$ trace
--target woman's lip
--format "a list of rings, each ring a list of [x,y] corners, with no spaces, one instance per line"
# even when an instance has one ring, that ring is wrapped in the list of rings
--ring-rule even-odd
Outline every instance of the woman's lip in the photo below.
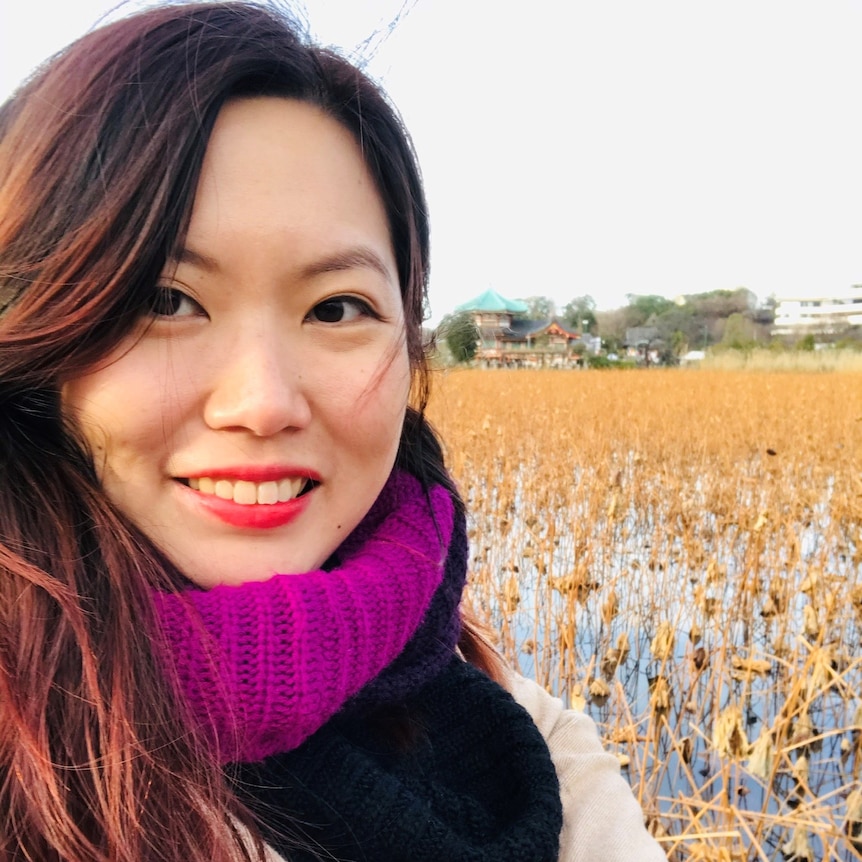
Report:
[[[200,493],[181,483],[177,483],[182,499],[206,516],[216,518],[230,526],[242,529],[271,529],[283,526],[292,522],[304,512],[314,494],[314,488],[291,500],[270,504],[241,504],[209,494]]]
[[[321,482],[321,476],[315,471],[307,468],[285,465],[239,465],[241,466],[223,467],[197,470],[174,477],[180,479],[195,479],[206,478],[250,481],[258,484],[262,482],[296,478],[310,479],[315,482]]]

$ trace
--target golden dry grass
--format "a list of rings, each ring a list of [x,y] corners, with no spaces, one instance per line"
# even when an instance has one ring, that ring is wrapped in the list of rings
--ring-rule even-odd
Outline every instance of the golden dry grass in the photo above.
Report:
[[[730,350],[719,352],[711,351],[700,367],[712,370],[735,371],[740,370],[794,372],[804,371],[825,372],[849,372],[862,373],[862,351],[845,349],[827,349],[809,352],[794,350],[780,351],[776,352],[768,349],[755,349],[750,351]]]
[[[862,859],[862,798],[855,796],[862,760],[862,375],[659,370],[614,372],[506,371],[457,370],[440,375],[429,413],[447,444],[448,461],[469,505],[472,555],[471,600],[501,634],[501,646],[513,662],[574,705],[586,704],[623,767],[670,858],[707,860]]]

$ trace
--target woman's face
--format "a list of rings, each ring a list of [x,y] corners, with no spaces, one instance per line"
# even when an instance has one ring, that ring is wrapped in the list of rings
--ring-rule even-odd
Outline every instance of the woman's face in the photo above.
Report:
[[[354,138],[340,124],[310,104],[279,98],[257,98],[231,102],[219,114],[205,158],[185,244],[164,272],[151,314],[101,365],[63,386],[63,406],[89,442],[105,493],[193,580],[203,586],[263,579],[275,572],[303,572],[320,566],[365,515],[385,483],[395,460],[410,384],[401,295],[385,210]]]

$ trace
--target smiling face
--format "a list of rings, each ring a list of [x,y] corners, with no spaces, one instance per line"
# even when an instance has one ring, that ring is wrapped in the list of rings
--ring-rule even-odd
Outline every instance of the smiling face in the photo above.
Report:
[[[303,572],[320,566],[363,518],[384,485],[395,460],[410,384],[401,295],[385,209],[353,136],[337,122],[310,104],[279,98],[255,98],[228,103],[219,115],[206,153],[185,243],[164,273],[149,316],[95,370],[63,384],[63,407],[89,443],[103,487],[113,502],[194,581],[203,586],[262,579],[276,572]]]

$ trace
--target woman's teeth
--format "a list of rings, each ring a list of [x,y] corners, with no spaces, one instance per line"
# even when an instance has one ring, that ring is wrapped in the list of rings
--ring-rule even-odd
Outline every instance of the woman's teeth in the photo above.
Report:
[[[267,481],[259,483],[243,480],[214,479],[206,477],[188,479],[189,487],[201,493],[211,495],[243,505],[263,504],[268,505],[291,500],[297,497],[305,487],[307,480],[303,478],[285,479],[277,481]]]

